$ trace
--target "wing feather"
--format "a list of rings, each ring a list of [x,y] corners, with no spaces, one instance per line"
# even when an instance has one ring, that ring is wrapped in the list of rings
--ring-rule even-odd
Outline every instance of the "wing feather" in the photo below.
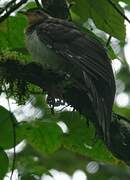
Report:
[[[86,86],[86,92],[89,98],[96,113],[99,124],[102,128],[104,134],[108,133],[111,120],[112,107],[114,99],[115,93],[115,82],[113,73],[110,61],[104,48],[99,42],[83,33],[78,30],[73,24],[68,22],[64,20],[54,19],[49,19],[38,25],[37,34],[39,38],[42,42],[50,45],[56,53],[63,57],[64,63],[68,65],[72,68],[72,66],[77,68],[78,72],[81,72],[76,76],[76,72],[72,75],[76,78],[82,79],[84,86]]]

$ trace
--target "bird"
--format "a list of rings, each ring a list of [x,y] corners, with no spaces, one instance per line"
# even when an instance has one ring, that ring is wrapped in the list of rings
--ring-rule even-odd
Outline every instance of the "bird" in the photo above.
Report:
[[[28,22],[28,26],[25,33],[25,38],[26,46],[34,62],[38,63],[45,68],[49,68],[55,71],[65,73],[74,79],[84,91],[87,98],[88,96],[88,104],[91,104],[92,107],[97,119],[98,124],[102,131],[103,137],[107,141],[109,141],[109,130],[111,122],[112,114],[112,108],[114,101],[115,93],[116,89],[114,76],[111,64],[106,50],[102,44],[94,38],[87,34],[81,31],[74,23],[67,20],[53,17],[46,13],[42,9],[36,8],[34,9],[30,9],[23,13],[27,18]]]
[[[112,121],[110,129],[110,137],[111,139],[109,148],[114,155],[119,159],[123,160],[129,167],[130,165],[130,134],[130,119],[127,118],[123,116],[116,113],[113,113],[112,116]],[[116,128],[116,132],[115,130]]]

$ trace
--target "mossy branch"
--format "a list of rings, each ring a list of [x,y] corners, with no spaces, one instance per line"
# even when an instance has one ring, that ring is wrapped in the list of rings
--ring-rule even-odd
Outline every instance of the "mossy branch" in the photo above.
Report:
[[[98,125],[98,122],[90,104],[88,104],[88,100],[86,95],[84,89],[79,86],[75,80],[70,77],[67,77],[66,74],[55,72],[49,69],[45,69],[39,65],[38,65],[34,63],[25,64],[20,62],[21,61],[8,58],[6,59],[1,59],[0,64],[0,78],[1,86],[3,81],[9,84],[12,89],[9,88],[9,94],[14,96],[14,98],[19,99],[19,104],[21,99],[24,102],[22,97],[25,97],[29,95],[28,86],[30,83],[35,85],[39,87],[53,98],[58,98],[63,100],[69,104],[86,117],[94,123],[96,130],[99,136],[99,138],[102,138],[101,131],[101,130]],[[129,155],[130,147],[130,121],[124,117],[121,116],[114,113],[113,112],[113,116],[110,131],[110,138],[111,142],[108,148],[110,149],[112,153],[120,159],[124,160],[127,164],[129,164],[130,158],[130,153]],[[17,93],[13,92],[14,88],[13,89],[14,86],[16,91],[17,88]],[[2,93],[2,89],[1,87],[1,91]],[[115,132],[115,128],[116,126],[116,130]],[[18,98],[21,97],[20,99]]]

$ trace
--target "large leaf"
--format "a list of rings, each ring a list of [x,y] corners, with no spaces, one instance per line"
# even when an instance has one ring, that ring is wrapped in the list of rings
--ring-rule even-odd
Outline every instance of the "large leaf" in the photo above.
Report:
[[[6,48],[17,49],[25,47],[24,36],[24,29],[26,25],[26,21],[24,17],[20,16],[11,16],[2,23],[0,25],[0,48]]]
[[[3,107],[1,105],[0,107],[0,146],[4,148],[4,149],[8,149],[13,147],[14,145],[14,130],[13,123],[17,122],[16,121],[16,120],[12,113],[11,113]]]
[[[60,127],[55,123],[50,121],[51,122],[46,121],[48,122],[38,120],[38,121],[30,123],[26,123],[23,125],[22,125],[21,129],[23,137],[25,137],[30,144],[37,150],[42,153],[46,154],[50,154],[55,152],[56,150],[60,148],[62,141],[62,131]]]
[[[37,8],[37,6],[35,2],[29,2],[20,10],[23,11],[27,11],[29,9]]]
[[[91,123],[90,122],[88,127],[88,124],[87,126],[86,119],[82,117],[77,113],[75,112],[64,112],[60,114],[60,119],[65,122],[68,128],[69,133],[67,134],[66,135],[64,139],[64,145],[66,148],[92,158],[92,159],[105,162],[110,162],[114,163],[115,162],[115,158],[112,155],[107,149],[103,142],[95,137],[95,130]]]
[[[22,176],[21,175],[21,180],[37,180],[37,177],[36,177],[31,174],[27,174]]]
[[[0,179],[2,180],[7,172],[9,164],[9,160],[6,153],[1,149],[0,150]]]
[[[104,0],[98,0],[100,1],[94,0],[74,0],[75,4],[73,5],[71,9],[72,13],[72,19],[75,14],[80,17],[79,21],[83,23],[87,21],[88,18],[92,18],[96,26],[100,29],[108,33],[112,36],[122,41],[125,41],[125,30],[124,19],[115,9],[108,1]],[[116,1],[116,5],[123,13],[123,10]]]

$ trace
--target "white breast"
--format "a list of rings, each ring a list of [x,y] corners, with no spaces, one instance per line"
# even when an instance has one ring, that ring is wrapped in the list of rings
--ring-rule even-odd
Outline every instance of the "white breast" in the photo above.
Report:
[[[37,35],[36,31],[32,31],[34,32],[32,34],[27,36],[27,46],[28,50],[32,57],[32,61],[39,63],[44,66],[50,66],[54,68],[59,68],[59,66],[62,66],[62,57],[59,56],[61,55],[57,55],[55,51],[50,46],[44,45],[44,43],[40,41]]]

